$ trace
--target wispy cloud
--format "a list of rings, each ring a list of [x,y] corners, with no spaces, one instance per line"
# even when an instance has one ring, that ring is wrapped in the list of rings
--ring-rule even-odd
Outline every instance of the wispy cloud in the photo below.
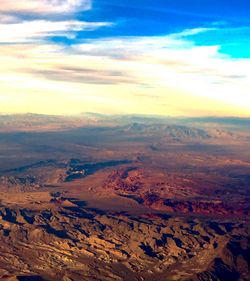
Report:
[[[88,22],[71,20],[65,21],[59,21],[37,20],[33,20],[31,21],[26,21],[14,23],[0,23],[0,43],[28,43],[42,40],[51,37],[58,36],[62,36],[66,38],[74,38],[76,32],[83,31],[87,31],[94,30],[101,27],[113,25],[111,23],[103,22]]]
[[[170,35],[171,38],[178,39],[190,36],[199,34],[208,32],[209,31],[214,31],[219,29],[215,27],[210,27],[206,28],[204,27],[200,27],[198,28],[186,29],[180,32],[176,33]]]
[[[91,7],[91,0],[34,0],[17,0],[19,1],[13,0],[1,0],[0,12],[8,14],[15,13],[35,13],[33,14],[41,13],[45,14],[60,13],[69,13],[75,11],[76,9],[83,10],[89,10]]]
[[[247,70],[250,65],[250,59],[235,60],[219,53],[219,46],[197,46],[182,35],[174,35],[159,37],[127,37],[85,40],[81,43],[69,47],[50,44],[39,45],[35,44],[24,45],[17,44],[12,46],[10,51],[8,44],[0,46],[0,59],[4,66],[0,66],[2,93],[5,89],[15,97],[24,94],[24,101],[28,98],[33,101],[33,108],[39,102],[39,106],[45,102],[40,99],[49,96],[50,103],[60,111],[64,112],[82,111],[89,108],[95,110],[102,103],[105,110],[116,110],[141,113],[192,114],[203,112],[214,114],[214,109],[220,110],[221,114],[235,114],[239,112],[247,114],[250,102],[249,92],[250,76]],[[58,99],[61,95],[66,104],[57,107]],[[198,31],[187,30],[181,34],[191,34]],[[163,106],[168,103],[169,109]],[[11,84],[14,78],[15,85]],[[73,106],[67,107],[67,103]]]
[[[11,0],[2,0],[0,7],[0,43],[8,44],[41,42],[49,39],[52,37],[59,36],[70,39],[75,38],[77,32],[88,31],[92,31],[101,27],[110,26],[113,24],[109,22],[95,22],[79,20],[75,20],[75,12],[84,11],[91,9],[92,1],[90,0],[21,0],[17,1]]]

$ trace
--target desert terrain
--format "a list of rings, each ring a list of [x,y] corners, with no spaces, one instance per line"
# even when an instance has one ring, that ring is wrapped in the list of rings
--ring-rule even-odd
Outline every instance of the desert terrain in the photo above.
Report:
[[[95,280],[153,281],[178,280],[182,281],[229,280],[250,280],[250,120],[242,118],[167,118],[136,116],[103,116],[90,113],[75,117],[49,116],[28,114],[22,115],[0,116],[0,280],[90,281]]]

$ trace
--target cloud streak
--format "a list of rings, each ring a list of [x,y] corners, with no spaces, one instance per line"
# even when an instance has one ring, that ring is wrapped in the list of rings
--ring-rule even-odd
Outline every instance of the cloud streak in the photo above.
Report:
[[[103,22],[87,22],[70,20],[66,21],[59,21],[37,20],[28,21],[15,23],[6,23],[0,24],[0,43],[28,43],[42,40],[51,37],[60,36],[71,39],[75,37],[76,32],[83,31],[89,31],[97,29],[101,27],[107,26],[111,26],[111,23]]]
[[[88,31],[92,31],[102,27],[112,26],[112,23],[108,22],[96,22],[76,20],[74,16],[75,12],[90,10],[92,4],[91,0],[21,0],[17,1],[9,0],[2,0],[0,7],[0,43],[8,44],[25,43],[31,43],[45,41],[58,36],[69,39],[74,39],[78,32]],[[66,20],[65,18],[65,14],[67,14]],[[27,13],[29,17],[26,16]]]
[[[1,0],[0,12],[8,14],[14,13],[33,14],[48,14],[67,13],[71,13],[77,10],[89,10],[91,7],[91,0],[34,0],[17,0],[19,1],[13,0]]]

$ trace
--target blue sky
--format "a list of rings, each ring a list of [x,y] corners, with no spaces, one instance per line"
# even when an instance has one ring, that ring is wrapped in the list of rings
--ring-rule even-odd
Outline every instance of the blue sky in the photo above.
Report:
[[[115,23],[112,27],[99,29],[93,32],[79,32],[77,39],[79,40],[87,38],[125,36],[158,36],[180,32],[185,29],[190,29],[200,27],[217,27],[217,30],[212,31],[190,37],[197,45],[221,45],[220,51],[233,57],[250,57],[250,4],[248,0],[234,1],[180,0],[175,1],[169,0],[139,0],[135,1],[131,0],[124,1],[116,0],[94,0],[92,4],[93,9],[84,13],[78,13],[77,16],[80,20],[95,21],[106,21]]]
[[[58,114],[75,114],[85,111],[93,111],[105,113],[130,113],[175,115],[223,115],[250,116],[250,4],[249,0],[214,1],[202,0],[125,0],[1,0],[0,11],[0,112],[28,112]]]

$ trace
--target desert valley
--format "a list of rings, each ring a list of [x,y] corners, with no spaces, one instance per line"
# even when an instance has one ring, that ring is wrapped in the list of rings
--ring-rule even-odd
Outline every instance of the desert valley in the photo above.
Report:
[[[76,117],[61,117],[29,114],[25,115],[0,115],[0,252],[0,280],[82,281],[105,280],[144,281],[187,280],[191,281],[222,280],[250,280],[250,119],[244,118],[168,118],[137,116],[108,116],[89,113]]]

